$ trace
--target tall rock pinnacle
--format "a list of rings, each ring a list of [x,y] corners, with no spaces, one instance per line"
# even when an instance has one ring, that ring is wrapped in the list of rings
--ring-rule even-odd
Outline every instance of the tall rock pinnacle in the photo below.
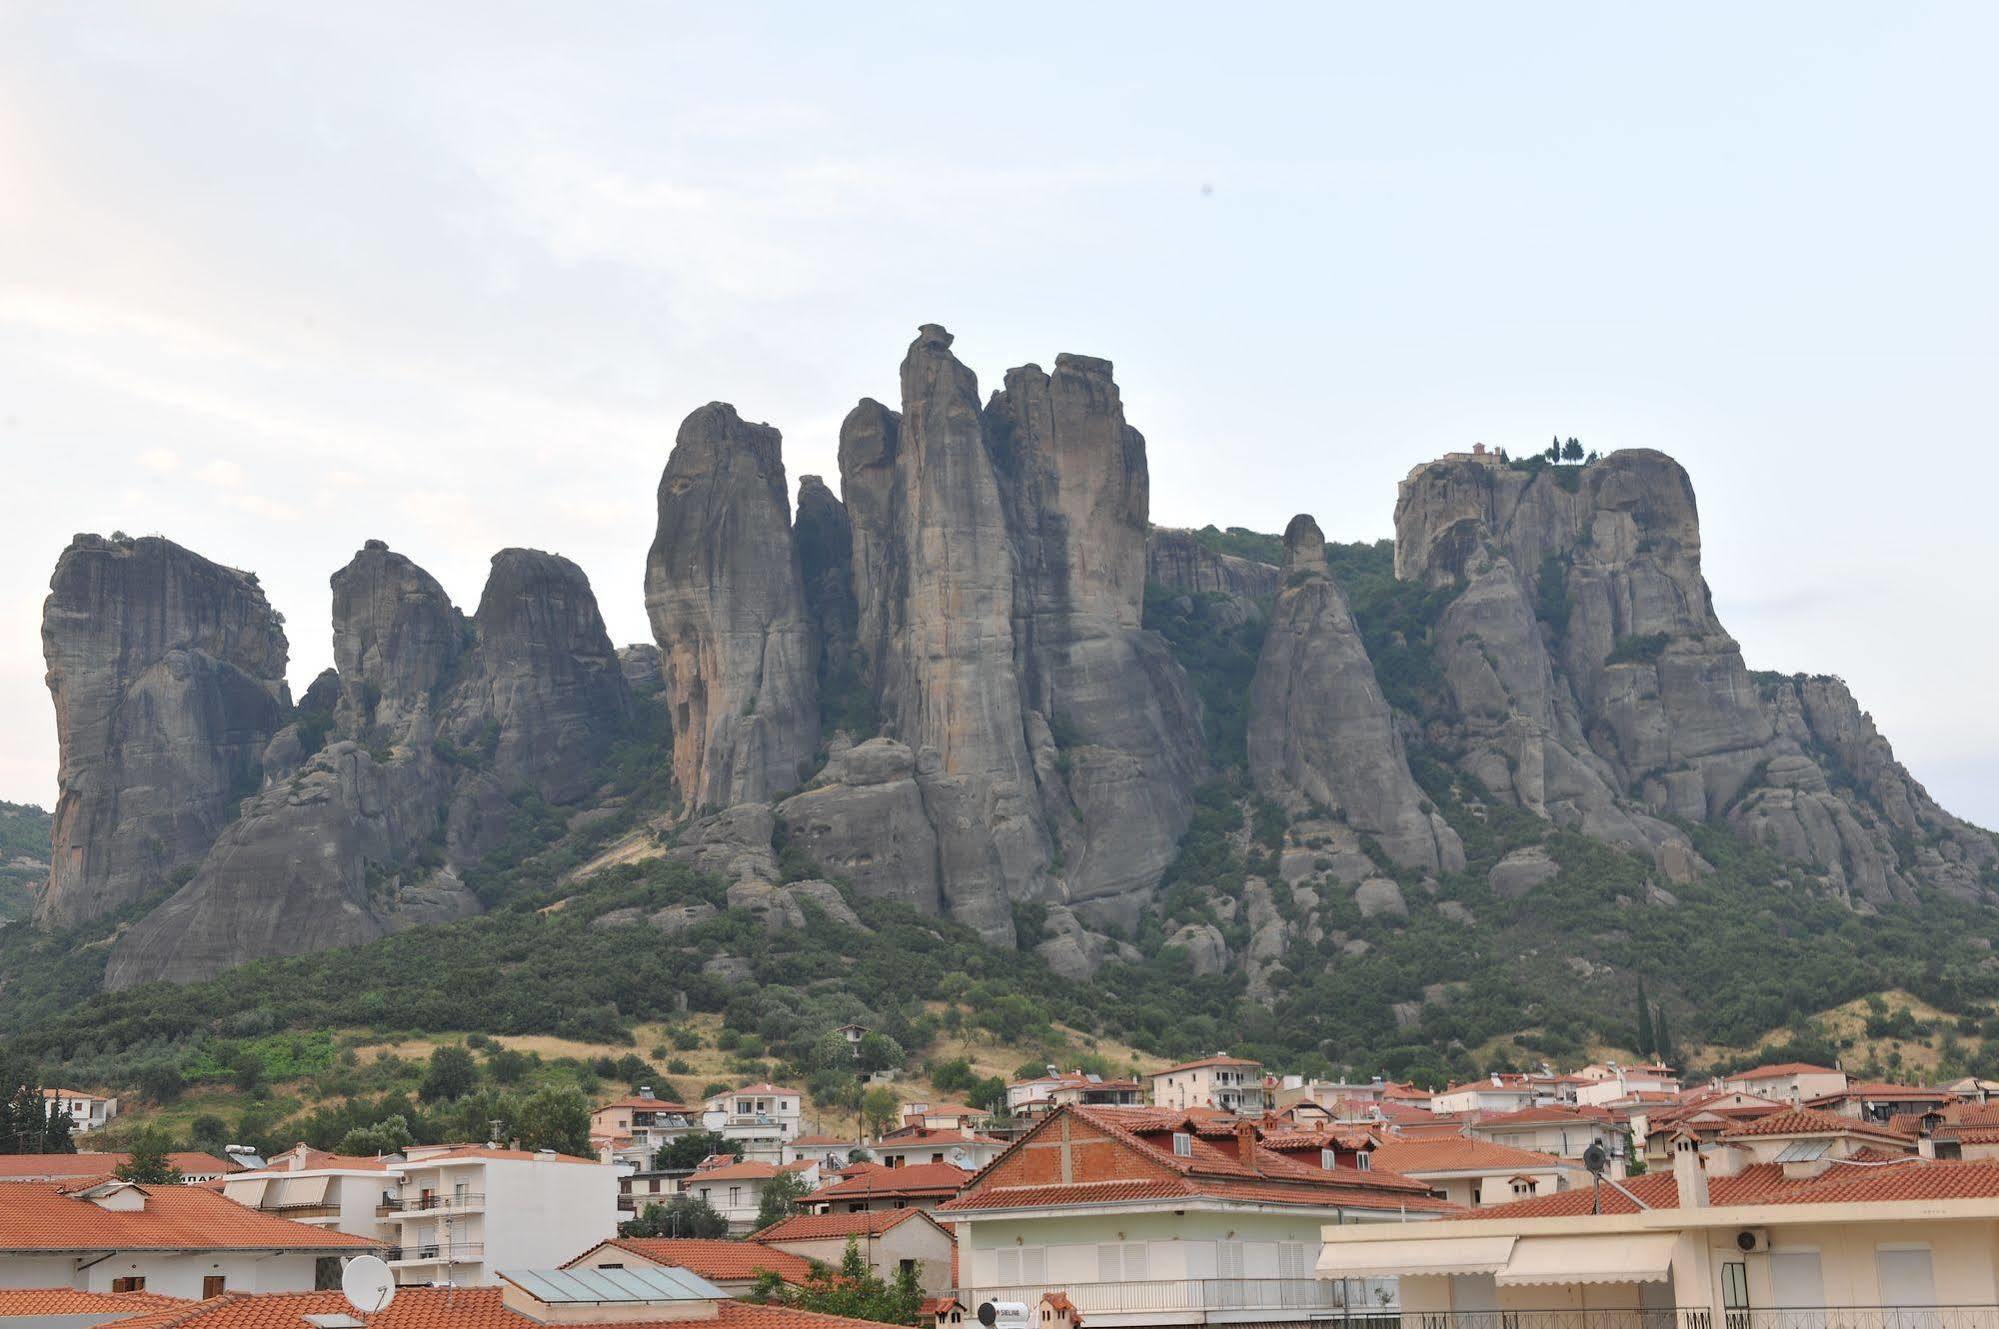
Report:
[[[675,774],[687,806],[696,810],[765,801],[802,783],[818,740],[815,641],[806,609],[801,569],[793,535],[778,430],[742,421],[728,404],[712,403],[693,411],[682,424],[659,486],[657,534],[647,559],[646,602],[661,660],[673,732]]]

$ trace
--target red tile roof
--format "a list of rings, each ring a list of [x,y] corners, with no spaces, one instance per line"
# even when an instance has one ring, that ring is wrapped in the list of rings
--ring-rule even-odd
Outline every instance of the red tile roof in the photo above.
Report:
[[[1593,1106],[1574,1106],[1553,1104],[1525,1108],[1481,1117],[1471,1124],[1472,1129],[1484,1130],[1492,1128],[1556,1123],[1614,1125],[1620,1120],[1616,1115],[1605,1109]]]
[[[1890,1126],[1863,1122],[1856,1119],[1808,1109],[1794,1109],[1758,1116],[1730,1127],[1724,1134],[1724,1139],[1800,1135],[1859,1135],[1907,1143],[1908,1134]]]
[[[1841,1073],[1835,1068],[1799,1062],[1790,1062],[1765,1065],[1721,1077],[1725,1081],[1736,1081],[1786,1077],[1801,1074],[1836,1074]]]
[[[189,1304],[186,1300],[154,1293],[107,1293],[83,1291],[69,1288],[32,1288],[28,1289],[0,1289],[0,1319],[23,1318],[32,1316],[97,1315],[122,1311],[130,1313],[156,1310]]]
[[[22,1182],[7,1187],[0,1195],[0,1251],[71,1251],[89,1249],[213,1250],[217,1249],[366,1250],[381,1243],[325,1228],[313,1227],[242,1206],[204,1188],[175,1185],[131,1187],[144,1195],[143,1209],[108,1210],[78,1191],[74,1183]]]
[[[661,1111],[684,1113],[690,1110],[686,1105],[672,1101],[659,1099],[655,1097],[634,1095],[601,1105],[593,1111],[600,1111],[612,1108],[627,1108],[636,1110]]]
[[[820,1188],[805,1198],[812,1202],[844,1200],[891,1196],[948,1196],[957,1194],[973,1174],[950,1163],[921,1163],[899,1167],[865,1164],[853,1170],[842,1180]]]
[[[108,1176],[129,1160],[129,1154],[121,1151],[0,1155],[0,1182],[24,1180],[39,1181]],[[182,1172],[198,1174],[231,1173],[243,1170],[240,1163],[202,1152],[179,1151],[168,1153],[168,1160]]]
[[[1571,1166],[1551,1155],[1473,1139],[1455,1137],[1433,1139],[1386,1142],[1373,1150],[1371,1156],[1373,1166],[1404,1175],[1454,1171],[1476,1171],[1497,1172],[1532,1168],[1540,1171]]]
[[[422,1152],[397,1166],[414,1168],[440,1163],[474,1160],[519,1161],[546,1161],[594,1166],[603,1166],[598,1159],[574,1156],[560,1153],[542,1154],[526,1150],[470,1145],[458,1145],[436,1152]]]
[[[718,1099],[747,1094],[767,1096],[779,1095],[801,1097],[800,1091],[766,1082],[760,1082],[739,1088],[707,1096],[703,1103],[712,1102]]]
[[[753,1162],[735,1162],[720,1166],[697,1171],[687,1178],[688,1182],[704,1182],[720,1180],[768,1180],[777,1175],[781,1169],[776,1165]]]
[[[1164,1075],[1210,1067],[1252,1067],[1261,1069],[1261,1062],[1219,1054],[1214,1056],[1203,1058],[1172,1066],[1149,1073],[1148,1078],[1156,1078]]]
[[[802,1284],[810,1272],[810,1262],[801,1256],[763,1246],[757,1242],[726,1239],[636,1238],[619,1237],[606,1241],[563,1265],[570,1269],[592,1262],[592,1258],[610,1247],[632,1254],[657,1264],[683,1268],[710,1280],[740,1281],[754,1278],[759,1271],[769,1271],[790,1284]]]
[[[907,1221],[918,1219],[937,1225],[926,1211],[906,1207],[898,1210],[882,1210],[859,1213],[797,1214],[781,1220],[757,1233],[754,1239],[757,1243],[773,1244],[786,1241],[803,1241],[854,1236],[877,1236]]]
[[[312,1329],[306,1315],[351,1315],[351,1309],[339,1291],[231,1295],[114,1323],[121,1329]],[[540,1329],[541,1322],[505,1307],[499,1287],[459,1288],[407,1287],[399,1289],[389,1307],[368,1317],[369,1329]],[[726,1300],[715,1303],[718,1317],[697,1322],[720,1329],[881,1329],[875,1322],[798,1310],[787,1307]],[[659,1319],[618,1320],[619,1329],[652,1329],[670,1324],[676,1329],[684,1329],[689,1322],[678,1313],[663,1313]],[[587,1325],[565,1320],[570,1329],[599,1329],[606,1321]]]
[[[1936,1161],[1904,1156],[1894,1159],[1835,1164],[1814,1178],[1785,1178],[1781,1164],[1752,1164],[1733,1176],[1708,1178],[1711,1206],[1841,1203],[1863,1204],[1966,1198],[1999,1198],[1999,1163],[1984,1161]],[[1579,1188],[1477,1210],[1465,1216],[1475,1219],[1560,1217],[1592,1212],[1592,1188]],[[1657,1171],[1620,1183],[1651,1208],[1678,1208],[1677,1186],[1671,1171]],[[1633,1213],[1637,1208],[1619,1189],[1605,1184],[1597,1193],[1605,1213]]]

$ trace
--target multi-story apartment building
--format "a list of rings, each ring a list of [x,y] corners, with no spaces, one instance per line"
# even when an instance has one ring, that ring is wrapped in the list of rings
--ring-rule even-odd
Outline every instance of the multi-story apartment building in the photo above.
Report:
[[[396,1245],[396,1223],[384,1213],[399,1188],[400,1178],[389,1170],[388,1159],[341,1155],[313,1149],[302,1143],[273,1157],[265,1168],[231,1174],[222,1180],[222,1195],[242,1206],[305,1224],[376,1240],[386,1246]]]
[[[466,1286],[490,1285],[501,1268],[555,1268],[582,1247],[614,1235],[618,1218],[616,1168],[594,1160],[490,1146],[414,1146],[403,1161],[388,1164],[386,1170],[401,1182],[382,1202],[379,1213],[397,1226],[390,1262],[400,1284],[447,1281]]]
[[[677,1137],[700,1128],[699,1115],[685,1105],[655,1097],[650,1086],[640,1086],[636,1093],[596,1108],[591,1115],[591,1139],[601,1161],[620,1163],[641,1171],[648,1169],[656,1152]]]
[[[746,1158],[776,1164],[782,1162],[783,1144],[801,1134],[803,1096],[800,1091],[768,1083],[758,1083],[711,1096],[704,1101],[701,1127],[744,1145]]]
[[[1224,1112],[1259,1115],[1268,1107],[1263,1081],[1263,1066],[1256,1061],[1219,1054],[1153,1072],[1148,1078],[1153,1107],[1176,1110],[1206,1108]]]

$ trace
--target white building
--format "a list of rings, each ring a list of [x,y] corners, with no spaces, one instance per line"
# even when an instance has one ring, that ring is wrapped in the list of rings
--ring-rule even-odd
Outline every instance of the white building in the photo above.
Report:
[[[71,1118],[73,1134],[81,1135],[102,1128],[118,1113],[118,1100],[114,1097],[101,1096],[74,1089],[44,1089],[42,1093],[52,1110],[64,1113]]]
[[[781,1161],[784,1143],[800,1135],[803,1097],[800,1091],[768,1083],[758,1083],[711,1096],[704,1101],[702,1127],[729,1140],[742,1142],[747,1156],[775,1164]]]
[[[222,1195],[247,1208],[313,1226],[361,1236],[391,1246],[397,1244],[397,1224],[390,1216],[401,1178],[389,1171],[387,1159],[340,1155],[313,1149],[301,1143],[273,1158],[265,1168],[233,1174],[223,1179]]]
[[[502,1268],[555,1268],[580,1248],[614,1235],[618,1218],[618,1168],[598,1162],[554,1153],[461,1145],[411,1148],[406,1159],[386,1166],[401,1183],[381,1206],[381,1215],[396,1224],[396,1239],[390,1262],[399,1283],[452,1282],[462,1286],[490,1286]]]
[[[782,1166],[758,1162],[727,1162],[697,1170],[682,1182],[681,1190],[705,1201],[729,1222],[731,1232],[739,1235],[755,1230],[765,1188],[780,1174],[795,1174],[809,1191],[819,1186],[820,1174],[817,1162],[806,1160]]]
[[[1523,1074],[1494,1073],[1486,1078],[1448,1087],[1432,1096],[1429,1106],[1432,1113],[1510,1112],[1530,1107],[1544,1100],[1544,1089]]]
[[[204,1187],[145,1185],[114,1180],[89,1183],[19,1183],[0,1189],[0,1288],[67,1288],[97,1292],[146,1292],[201,1299],[225,1292],[309,1291],[329,1268],[337,1276],[338,1260],[378,1249],[370,1239],[306,1225],[243,1207]]]
[[[1250,1115],[1262,1114],[1267,1105],[1263,1084],[1263,1066],[1255,1061],[1218,1054],[1167,1068],[1147,1076],[1154,1107],[1176,1110],[1200,1108]]]
[[[1781,1063],[1761,1066],[1724,1077],[1722,1083],[1727,1090],[1797,1105],[1817,1099],[1845,1093],[1848,1087],[1848,1077],[1842,1070],[1805,1063]]]

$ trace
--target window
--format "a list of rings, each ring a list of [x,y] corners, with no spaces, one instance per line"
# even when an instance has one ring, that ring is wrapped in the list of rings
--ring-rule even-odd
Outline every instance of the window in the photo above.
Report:
[[[913,1277],[917,1272],[917,1260],[904,1258],[898,1261],[898,1267],[901,1274]]]
[[[1220,1278],[1243,1278],[1245,1265],[1244,1244],[1240,1241],[1225,1240],[1217,1243],[1217,1273]]]
[[[1335,1169],[1337,1165],[1337,1155],[1335,1149],[1325,1148],[1320,1151],[1320,1165],[1322,1169],[1330,1171]]]
[[[741,1186],[731,1186],[729,1189],[729,1195],[728,1202],[731,1208],[739,1207],[741,1202],[740,1198],[741,1190]]]
[[[1811,1249],[1773,1250],[1769,1257],[1772,1302],[1774,1307],[1786,1310],[1818,1308],[1825,1305],[1824,1285],[1819,1251]]]
[[[1308,1279],[1314,1276],[1313,1267],[1317,1252],[1316,1247],[1310,1247],[1304,1242],[1286,1241],[1278,1243],[1278,1272],[1280,1278],[1290,1280]]]
[[[1017,1248],[1002,1248],[996,1252],[996,1280],[1002,1285],[1015,1285],[1020,1282],[1021,1250]]]
[[[143,1276],[126,1276],[112,1280],[111,1288],[112,1292],[133,1292],[144,1291],[147,1279]]]
[[[1877,1275],[1880,1301],[1883,1306],[1901,1308],[1934,1306],[1936,1301],[1931,1252],[1927,1246],[1882,1246],[1877,1251]]]
[[[1721,1275],[1724,1310],[1729,1311],[1747,1310],[1749,1305],[1745,1262],[1727,1262],[1722,1265]]]
[[[1355,1164],[1357,1169],[1361,1171],[1371,1171],[1371,1155],[1365,1151],[1358,1151],[1356,1155]]]
[[[1182,1132],[1175,1132],[1172,1137],[1173,1151],[1176,1156],[1191,1157],[1192,1153],[1192,1135]]]
[[[202,1299],[204,1300],[219,1296],[224,1292],[226,1280],[225,1275],[208,1275],[203,1277],[202,1284]]]

